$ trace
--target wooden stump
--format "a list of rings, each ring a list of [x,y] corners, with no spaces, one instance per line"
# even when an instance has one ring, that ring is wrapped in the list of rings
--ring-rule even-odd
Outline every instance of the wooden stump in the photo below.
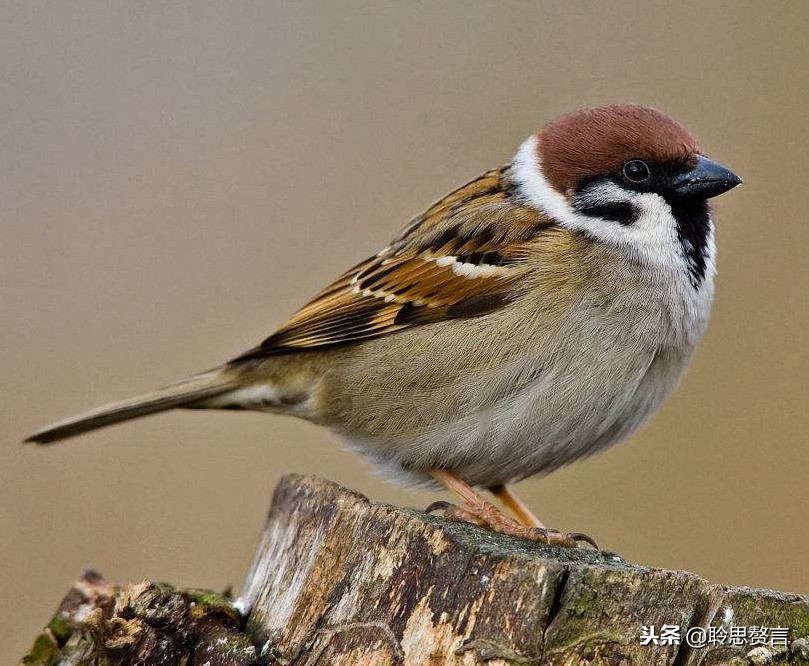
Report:
[[[29,655],[31,664],[187,664],[195,666],[314,665],[435,665],[578,664],[703,666],[727,664],[809,664],[809,599],[795,595],[711,584],[693,574],[631,565],[614,554],[582,549],[568,550],[525,542],[409,510],[371,503],[360,495],[313,477],[287,476],[277,487],[268,520],[240,599],[233,605],[218,595],[144,584],[114,589],[98,578],[95,584],[106,590],[93,601],[92,585],[82,581],[84,592],[73,591],[37,643],[41,656]],[[747,629],[747,640],[731,645],[732,627]],[[765,646],[749,640],[752,635],[762,640],[762,628],[784,628],[768,633]],[[689,631],[694,643],[704,634],[706,647],[689,647],[684,639]],[[679,641],[671,629],[661,636],[662,625],[679,625]]]

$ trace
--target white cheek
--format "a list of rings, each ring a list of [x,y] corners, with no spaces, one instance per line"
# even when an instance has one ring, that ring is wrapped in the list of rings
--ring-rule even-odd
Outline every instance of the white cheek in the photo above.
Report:
[[[565,227],[583,232],[603,242],[624,247],[639,260],[655,265],[682,264],[682,253],[677,236],[676,221],[667,202],[659,195],[652,193],[630,193],[615,184],[606,183],[593,194],[612,201],[625,201],[631,203],[639,212],[637,219],[628,225],[582,214],[574,210],[567,198],[553,187],[543,175],[536,148],[537,137],[532,136],[521,145],[514,159],[514,177],[520,192],[531,204]]]
[[[602,230],[604,239],[619,244],[627,244],[633,247],[647,262],[655,264],[671,264],[675,259],[680,260],[682,252],[677,233],[677,224],[669,205],[661,196],[652,193],[630,195],[629,200],[639,213],[635,220],[628,225],[600,220],[594,220]]]

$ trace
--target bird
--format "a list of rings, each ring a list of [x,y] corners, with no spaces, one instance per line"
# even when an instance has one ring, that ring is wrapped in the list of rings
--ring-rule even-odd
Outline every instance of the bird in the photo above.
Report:
[[[529,477],[544,475],[626,439],[657,411],[678,383],[706,329],[713,301],[716,245],[709,200],[741,184],[740,177],[705,155],[683,125],[650,106],[625,103],[573,111],[550,122],[522,142],[512,160],[456,188],[413,219],[386,247],[342,274],[257,346],[215,368],[134,398],[112,403],[38,430],[25,441],[46,444],[123,421],[174,409],[251,410],[299,417],[329,429],[395,481],[450,489],[461,503],[438,502],[427,509],[507,535],[567,547],[596,543],[587,535],[547,528],[516,495],[512,484]]]

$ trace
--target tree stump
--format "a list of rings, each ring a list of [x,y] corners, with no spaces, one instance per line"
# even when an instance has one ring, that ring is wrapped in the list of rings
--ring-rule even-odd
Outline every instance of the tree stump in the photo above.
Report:
[[[627,563],[617,555],[588,549],[567,550],[526,542],[410,510],[369,502],[365,497],[314,477],[286,476],[276,489],[267,523],[240,598],[234,602],[221,595],[148,583],[113,588],[97,574],[87,573],[74,587],[23,663],[64,665],[185,664],[189,666],[444,665],[577,665],[581,664],[703,666],[755,664],[809,664],[809,598],[772,591],[718,586],[688,572],[655,569]]]

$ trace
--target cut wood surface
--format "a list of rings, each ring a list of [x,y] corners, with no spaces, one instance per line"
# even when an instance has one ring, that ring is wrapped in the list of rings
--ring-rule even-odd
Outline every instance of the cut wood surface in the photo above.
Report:
[[[144,582],[115,588],[92,572],[78,581],[24,663],[35,664],[184,664],[188,666],[323,665],[552,665],[607,664],[617,666],[668,664],[672,666],[766,664],[809,664],[809,599],[797,595],[713,584],[689,572],[663,570],[629,564],[615,554],[586,549],[571,550],[530,543],[414,511],[369,502],[365,497],[315,477],[286,476],[277,487],[266,525],[240,598],[234,604],[221,595]],[[736,645],[729,642],[732,627],[757,628]],[[680,640],[660,640],[662,625],[679,625]],[[693,643],[705,635],[706,647],[689,647],[684,639],[690,628]],[[779,628],[761,644],[762,628]],[[650,638],[643,642],[644,627],[654,627]]]

